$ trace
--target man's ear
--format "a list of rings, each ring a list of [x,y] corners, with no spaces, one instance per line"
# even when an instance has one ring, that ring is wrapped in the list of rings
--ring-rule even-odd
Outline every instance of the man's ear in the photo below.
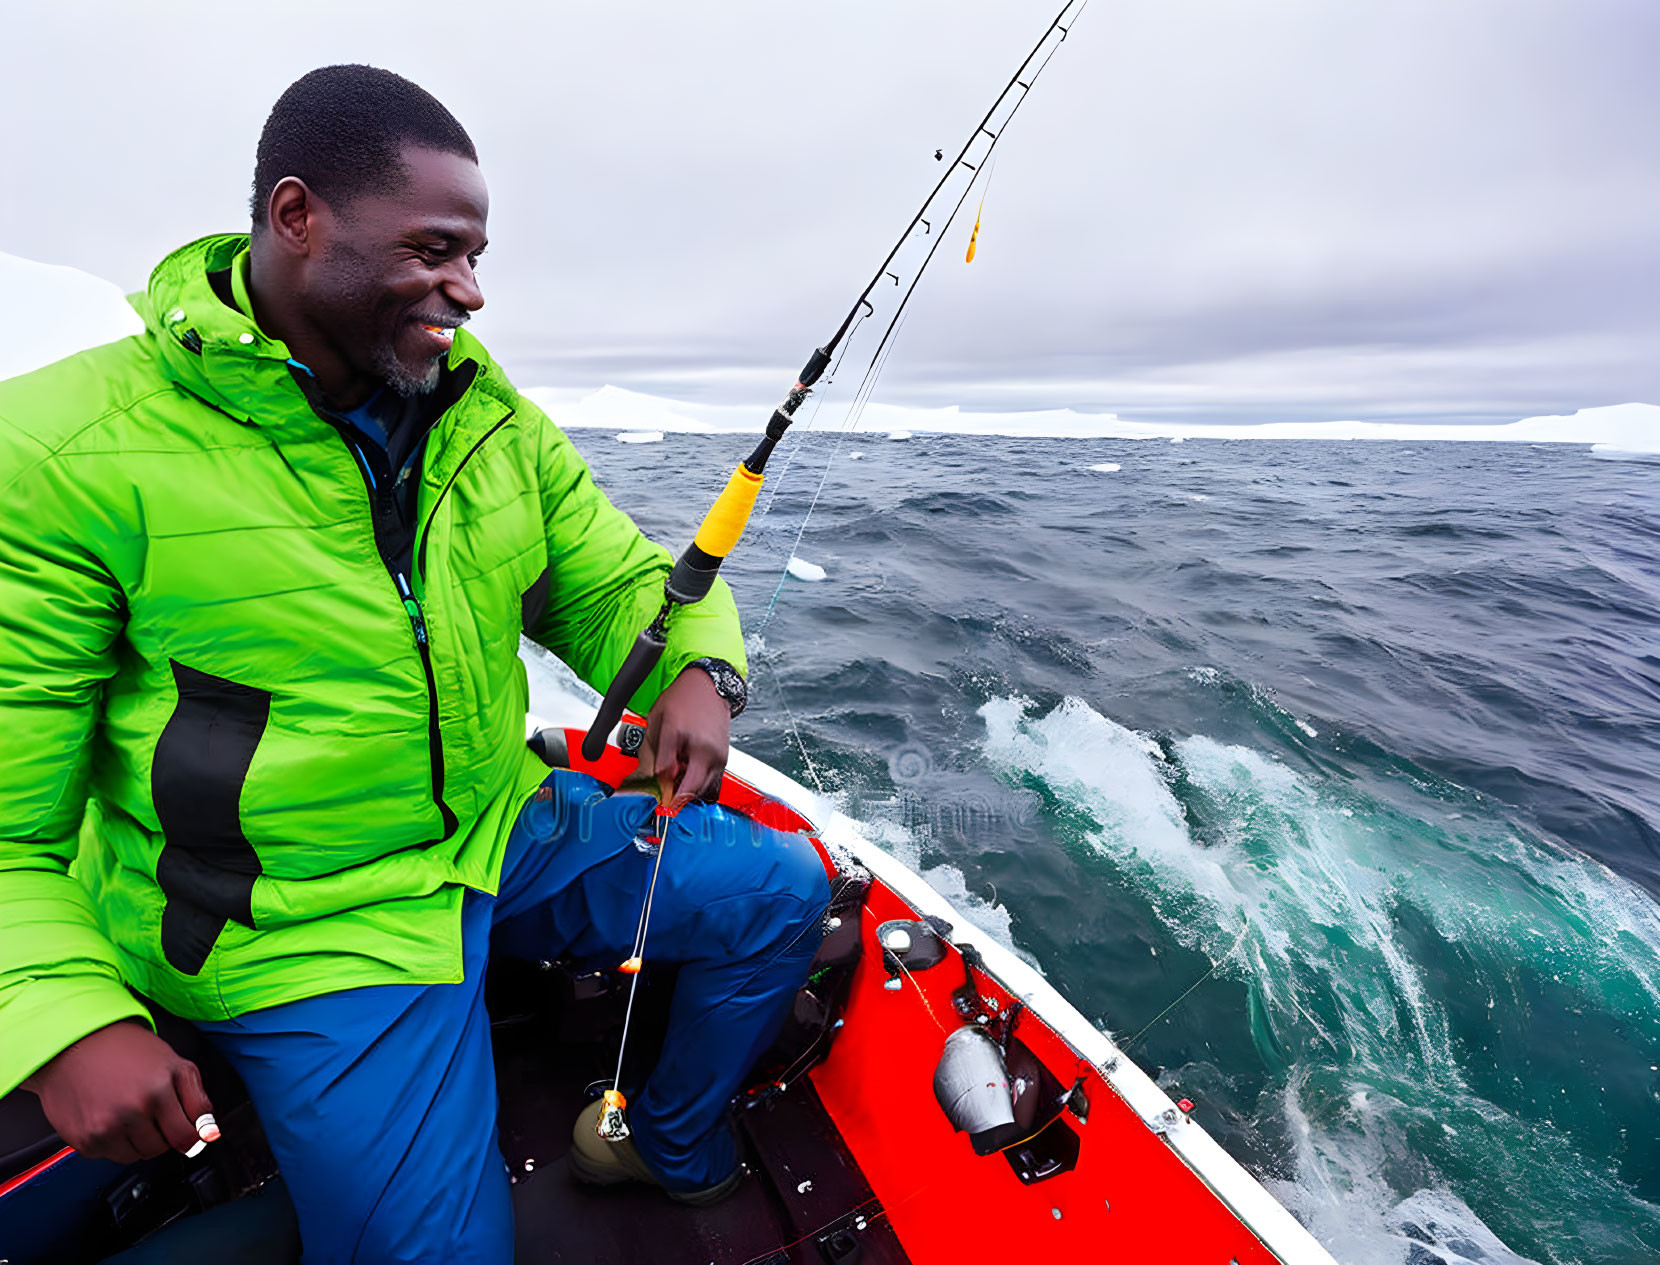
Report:
[[[272,190],[267,209],[267,228],[270,236],[283,252],[295,256],[305,256],[313,253],[317,245],[315,238],[316,222],[321,205],[303,181],[296,177],[285,177]]]

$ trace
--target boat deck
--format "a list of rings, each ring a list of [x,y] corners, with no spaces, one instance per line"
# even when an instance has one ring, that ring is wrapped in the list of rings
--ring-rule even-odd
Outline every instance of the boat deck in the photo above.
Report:
[[[605,1047],[561,1042],[555,1026],[543,1016],[498,1027],[495,1034],[500,1104],[500,1145],[514,1179],[517,1265],[607,1265],[625,1262],[700,1265],[816,1265],[855,1260],[872,1265],[901,1265],[908,1259],[885,1220],[884,1211],[825,1110],[809,1078],[803,1077],[776,1100],[738,1113],[749,1176],[736,1194],[713,1208],[695,1209],[672,1203],[659,1191],[635,1184],[600,1189],[574,1182],[565,1165],[573,1123],[588,1099],[585,1087],[611,1070],[601,1067]]]

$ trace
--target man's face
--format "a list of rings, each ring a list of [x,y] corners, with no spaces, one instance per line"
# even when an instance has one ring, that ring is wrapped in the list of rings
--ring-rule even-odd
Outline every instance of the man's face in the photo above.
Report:
[[[422,148],[408,148],[403,156],[410,170],[406,184],[395,192],[362,195],[329,218],[327,236],[310,265],[304,288],[305,316],[355,371],[379,378],[405,396],[428,392],[435,387],[455,329],[484,304],[473,270],[486,244],[488,194],[477,164],[464,157]]]

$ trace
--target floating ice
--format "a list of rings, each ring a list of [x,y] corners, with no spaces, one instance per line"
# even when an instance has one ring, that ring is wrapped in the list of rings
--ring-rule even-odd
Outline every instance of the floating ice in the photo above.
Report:
[[[1113,462],[1105,462],[1103,463],[1095,464],[1088,467],[1090,471],[1105,473],[1113,473],[1121,471],[1121,464]]]
[[[788,573],[798,579],[810,582],[816,582],[825,580],[827,576],[825,569],[821,566],[792,555],[787,564]]]
[[[887,438],[891,441],[895,441],[908,440],[913,438],[913,433],[908,430],[893,430],[888,433]]]
[[[859,460],[864,458],[866,454],[861,450],[856,450],[847,454],[847,460]]]
[[[1185,436],[1172,436],[1169,441],[1172,444],[1179,444],[1185,442]]]
[[[655,443],[663,441],[664,435],[663,431],[654,430],[650,431],[623,431],[618,433],[616,437],[619,442],[636,444]]]

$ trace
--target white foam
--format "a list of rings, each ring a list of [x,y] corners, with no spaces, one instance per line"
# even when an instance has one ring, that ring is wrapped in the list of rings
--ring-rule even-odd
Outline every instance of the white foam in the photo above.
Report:
[[[0,340],[0,379],[26,373],[83,350],[140,333],[144,325],[116,285],[74,268],[42,264],[0,252],[0,293],[5,293],[8,310],[14,313],[4,340]]]
[[[1115,473],[1120,471],[1122,467],[1119,463],[1109,462],[1095,464],[1088,467],[1090,471],[1105,473]]]
[[[811,582],[817,582],[825,580],[827,576],[826,570],[821,566],[796,556],[792,555],[787,564],[788,574],[800,580]]]
[[[848,460],[860,460],[864,458],[866,454],[860,450],[848,452],[847,457]]]
[[[1462,1199],[1446,1188],[1419,1188],[1401,1199],[1383,1177],[1412,1142],[1402,1137],[1395,1118],[1403,1111],[1398,1101],[1362,1090],[1351,1094],[1337,1119],[1342,1128],[1342,1149],[1334,1148],[1330,1120],[1316,1122],[1303,1110],[1300,1099],[1307,1088],[1306,1077],[1296,1076],[1279,1097],[1293,1148],[1297,1181],[1268,1179],[1265,1184],[1338,1260],[1348,1265],[1402,1265],[1419,1260],[1437,1260],[1446,1265],[1539,1265],[1509,1249]]]
[[[1296,719],[1295,724],[1307,737],[1312,738],[1318,737],[1318,730],[1313,726],[1307,722],[1301,719]]]
[[[861,833],[907,866],[950,902],[954,910],[964,915],[973,927],[991,937],[1041,974],[1042,967],[1032,955],[1015,944],[1012,932],[1012,916],[1005,907],[970,890],[961,871],[950,864],[925,865],[922,843],[911,829],[887,816],[879,805],[868,804],[857,820]]]
[[[1585,857],[1555,852],[1481,818],[1457,835],[1294,771],[1260,752],[1195,735],[1162,746],[1071,699],[1039,717],[1022,698],[998,698],[983,706],[986,756],[1013,780],[1035,777],[1092,826],[1087,836],[1174,935],[1244,982],[1266,1033],[1258,1049],[1280,1075],[1279,1108],[1294,1146],[1294,1181],[1269,1184],[1340,1260],[1366,1265],[1399,1265],[1423,1238],[1447,1265],[1525,1265],[1451,1189],[1391,1185],[1403,1174],[1422,1173],[1420,1120],[1431,1119],[1462,1149],[1477,1149],[1505,1171],[1520,1201],[1516,1214],[1538,1220],[1593,1201],[1599,1225],[1622,1212],[1634,1223],[1656,1214],[1550,1122],[1512,1114],[1471,1087],[1440,998],[1402,940],[1402,901],[1432,921],[1440,937],[1505,962],[1524,952],[1604,1013],[1634,1024],[1651,1024],[1660,1002],[1660,908],[1631,885]],[[1185,801],[1203,806],[1204,838],[1195,837],[1172,787],[1180,780]],[[1213,669],[1193,669],[1195,680],[1215,680]]]

